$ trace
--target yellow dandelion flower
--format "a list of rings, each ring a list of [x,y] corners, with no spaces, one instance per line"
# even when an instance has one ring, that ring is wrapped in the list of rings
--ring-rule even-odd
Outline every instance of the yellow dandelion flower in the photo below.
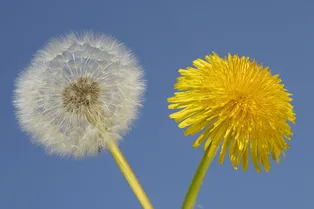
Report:
[[[168,99],[170,109],[183,109],[170,115],[176,122],[180,122],[179,127],[182,128],[188,127],[184,134],[189,135],[203,131],[193,144],[194,147],[198,147],[202,142],[206,141],[204,148],[206,150],[211,143],[218,149],[221,144],[221,149],[219,159],[219,163],[223,163],[226,153],[229,147],[229,156],[235,170],[242,160],[243,169],[247,170],[250,150],[253,163],[259,173],[261,163],[268,173],[270,167],[269,158],[270,154],[274,160],[279,162],[280,156],[289,146],[285,139],[291,140],[292,131],[287,121],[295,123],[295,116],[291,103],[291,94],[287,92],[278,75],[272,75],[269,69],[257,64],[255,60],[251,61],[249,57],[241,57],[229,54],[227,58],[221,58],[215,53],[212,55],[204,57],[207,60],[198,59],[193,62],[195,68],[189,67],[185,70],[181,69],[179,71],[181,75],[177,80],[175,88],[181,92],[175,92],[175,96]]]
[[[192,146],[197,147],[204,142],[205,153],[188,191],[182,209],[193,209],[200,186],[210,164],[220,147],[219,163],[223,163],[226,154],[229,149],[229,157],[235,170],[242,161],[243,170],[247,170],[250,152],[256,171],[261,172],[260,164],[264,166],[267,173],[271,168],[269,157],[278,162],[280,161],[280,156],[289,146],[286,139],[290,141],[290,137],[293,133],[287,121],[295,123],[295,116],[291,103],[291,94],[287,92],[278,75],[272,75],[269,69],[257,64],[255,60],[251,61],[249,57],[241,57],[229,54],[228,57],[222,58],[215,53],[203,59],[198,59],[193,62],[194,67],[179,70],[181,76],[177,78],[177,83],[173,86],[179,91],[172,97],[168,99],[170,109],[182,109],[169,116],[179,123],[180,128],[187,128],[184,133],[186,136],[201,133]]]

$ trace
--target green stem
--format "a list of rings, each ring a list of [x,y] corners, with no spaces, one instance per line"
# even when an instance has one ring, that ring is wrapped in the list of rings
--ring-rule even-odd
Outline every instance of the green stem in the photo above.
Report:
[[[215,156],[218,149],[217,145],[211,145],[207,148],[199,165],[185,197],[184,203],[183,204],[182,209],[193,209],[201,186],[204,178],[209,167],[212,161]]]
[[[114,141],[113,139],[112,139],[107,142],[108,148],[117,164],[130,186],[140,203],[143,209],[154,209],[154,208],[144,190],[135,175],[129,164],[122,153],[117,145]],[[106,131],[102,126],[98,126],[98,130],[99,129],[101,134],[106,132]]]
[[[119,148],[115,143],[114,141],[110,141],[109,143],[108,141],[108,147],[112,155],[120,169],[139,201],[143,208],[144,209],[154,209],[148,197],[144,191],[136,177],[128,163]]]

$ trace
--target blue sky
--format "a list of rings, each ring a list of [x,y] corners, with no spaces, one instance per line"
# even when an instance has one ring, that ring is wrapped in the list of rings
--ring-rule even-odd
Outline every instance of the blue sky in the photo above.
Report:
[[[130,1],[108,0],[53,0],[49,1],[37,0],[2,0],[0,4],[0,53],[1,61],[0,92],[1,96],[0,123],[2,135],[0,139],[0,209],[111,209],[140,208],[139,204],[110,154],[106,152],[97,157],[77,161],[70,159],[61,159],[55,156],[47,156],[42,148],[31,144],[28,136],[19,129],[12,106],[12,92],[17,74],[28,65],[34,53],[44,45],[49,38],[73,31],[92,30],[114,36],[130,47],[139,58],[144,69],[148,83],[144,105],[139,119],[121,144],[121,148],[156,208],[167,209],[180,208],[187,189],[202,156],[202,149],[192,149],[192,144],[195,136],[185,137],[174,121],[169,119],[166,99],[174,93],[173,86],[178,75],[177,70],[191,65],[192,60],[203,57],[214,50],[223,57],[229,52],[256,58],[258,62],[270,67],[273,73],[279,73],[289,91],[293,93],[297,124],[293,126],[294,135],[286,158],[279,164],[274,163],[270,173],[256,173],[251,163],[247,172],[233,170],[231,164],[227,159],[223,165],[219,165],[216,158],[211,166],[201,189],[197,203],[206,209],[314,209],[313,194],[314,181],[312,120],[314,116],[313,105],[313,85],[314,12],[314,1],[269,0],[259,1],[240,0],[236,1],[213,1],[161,0],[157,1],[137,0]]]

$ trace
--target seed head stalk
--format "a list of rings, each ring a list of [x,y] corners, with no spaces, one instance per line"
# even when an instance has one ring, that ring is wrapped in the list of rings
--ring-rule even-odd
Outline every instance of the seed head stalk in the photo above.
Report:
[[[154,209],[148,197],[144,191],[127,161],[123,155],[119,148],[114,141],[115,140],[110,140],[107,144],[109,150],[126,179],[137,198],[144,209]],[[106,131],[104,130],[100,128],[101,132]]]

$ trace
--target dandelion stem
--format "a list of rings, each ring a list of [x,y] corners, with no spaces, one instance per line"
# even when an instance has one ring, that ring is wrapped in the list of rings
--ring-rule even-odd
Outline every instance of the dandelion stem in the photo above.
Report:
[[[205,152],[201,161],[194,176],[187,193],[183,204],[182,209],[193,209],[198,195],[199,190],[202,184],[203,180],[210,165],[212,161],[215,156],[218,149],[217,145],[210,145]]]
[[[144,191],[136,177],[125,158],[119,148],[113,140],[112,140],[108,143],[108,147],[113,157],[117,163],[123,174],[128,182],[134,193],[137,197],[139,201],[144,209],[153,209],[153,207],[148,197]]]

